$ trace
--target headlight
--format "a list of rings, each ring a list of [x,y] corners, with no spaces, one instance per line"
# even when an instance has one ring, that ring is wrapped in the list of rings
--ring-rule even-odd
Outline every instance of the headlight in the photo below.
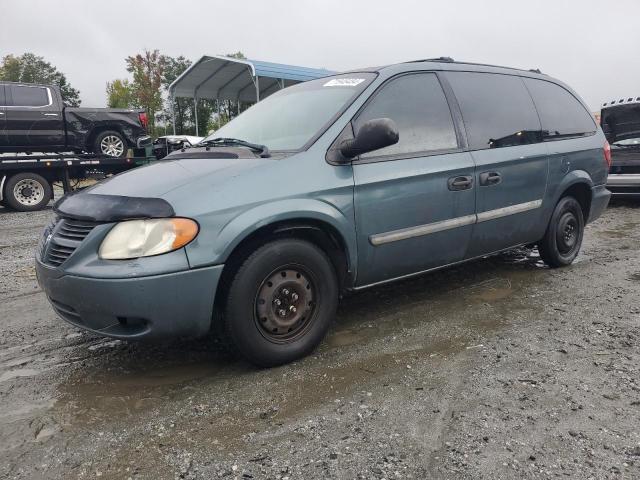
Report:
[[[155,255],[166,253],[181,248],[193,240],[198,235],[199,227],[195,221],[184,218],[168,218],[164,219],[134,220],[121,222],[115,225],[103,240],[99,250],[99,257],[103,259],[130,259]]]

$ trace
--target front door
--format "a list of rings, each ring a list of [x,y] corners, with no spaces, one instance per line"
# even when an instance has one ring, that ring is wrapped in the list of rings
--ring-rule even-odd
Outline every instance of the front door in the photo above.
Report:
[[[355,211],[359,257],[357,285],[362,286],[426,270],[462,260],[468,247],[475,218],[475,197],[474,164],[470,153],[462,151],[449,106],[441,85],[436,74],[425,72],[406,74],[392,78],[378,90],[353,121],[355,133],[366,120],[385,117],[394,120],[399,130],[399,142],[395,145],[363,155],[353,163],[355,187]]]
[[[51,90],[47,87],[31,85],[7,85],[5,89],[9,100],[6,109],[6,124],[11,146],[36,151],[40,148],[48,150],[64,147],[65,142],[64,127],[64,122],[61,109],[54,101]]]
[[[546,145],[542,143],[542,133],[539,118],[530,95],[522,79],[518,76],[472,72],[447,72],[444,77],[451,85],[461,110],[470,150],[476,165],[476,200],[477,220],[467,257],[471,258],[520,244],[534,242],[545,232],[539,228],[543,220],[541,206],[546,191],[549,161]]]

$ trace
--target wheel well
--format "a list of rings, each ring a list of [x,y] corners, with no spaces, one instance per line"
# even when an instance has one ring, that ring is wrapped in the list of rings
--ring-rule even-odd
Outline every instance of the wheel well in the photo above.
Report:
[[[122,135],[124,141],[127,147],[129,146],[127,138],[119,127],[114,125],[109,125],[105,126],[100,126],[96,127],[92,130],[90,132],[87,138],[87,142],[86,148],[93,148],[93,144],[98,135],[103,132],[108,131],[114,131]]]
[[[216,305],[223,305],[226,298],[226,293],[235,273],[245,259],[254,251],[261,246],[271,241],[281,238],[299,238],[310,242],[322,250],[329,258],[336,272],[341,290],[350,279],[350,274],[348,252],[343,238],[335,228],[325,222],[307,219],[277,222],[260,228],[246,237],[234,249],[225,263],[216,299]]]
[[[588,220],[590,211],[591,203],[592,192],[590,187],[585,183],[580,182],[572,185],[564,191],[561,197],[572,196],[577,200],[580,205],[582,210],[585,224]]]

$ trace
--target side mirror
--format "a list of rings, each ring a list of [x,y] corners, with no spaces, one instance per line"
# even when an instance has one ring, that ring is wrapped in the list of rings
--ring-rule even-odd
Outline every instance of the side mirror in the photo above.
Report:
[[[339,147],[340,153],[345,157],[350,159],[362,154],[377,150],[397,143],[399,139],[398,129],[392,119],[386,118],[378,118],[372,119],[364,123],[354,138],[344,140]]]

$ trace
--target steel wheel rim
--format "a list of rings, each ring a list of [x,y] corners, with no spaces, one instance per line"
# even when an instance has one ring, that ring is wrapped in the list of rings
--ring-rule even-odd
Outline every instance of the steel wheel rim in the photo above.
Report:
[[[32,206],[40,203],[43,199],[45,195],[44,186],[39,182],[33,179],[22,179],[14,187],[13,191],[14,197],[21,205],[28,206]]]
[[[268,340],[275,343],[287,343],[293,341],[306,333],[311,325],[316,311],[317,299],[317,293],[312,275],[303,267],[290,265],[278,268],[266,276],[258,289],[254,304],[254,319],[260,333]]]
[[[111,156],[117,157],[121,156],[124,151],[124,145],[121,139],[114,135],[108,135],[101,140],[100,144],[101,152],[106,155]]]
[[[562,255],[570,254],[577,246],[579,241],[579,224],[575,215],[571,212],[566,212],[559,220],[556,238],[558,249]]]

